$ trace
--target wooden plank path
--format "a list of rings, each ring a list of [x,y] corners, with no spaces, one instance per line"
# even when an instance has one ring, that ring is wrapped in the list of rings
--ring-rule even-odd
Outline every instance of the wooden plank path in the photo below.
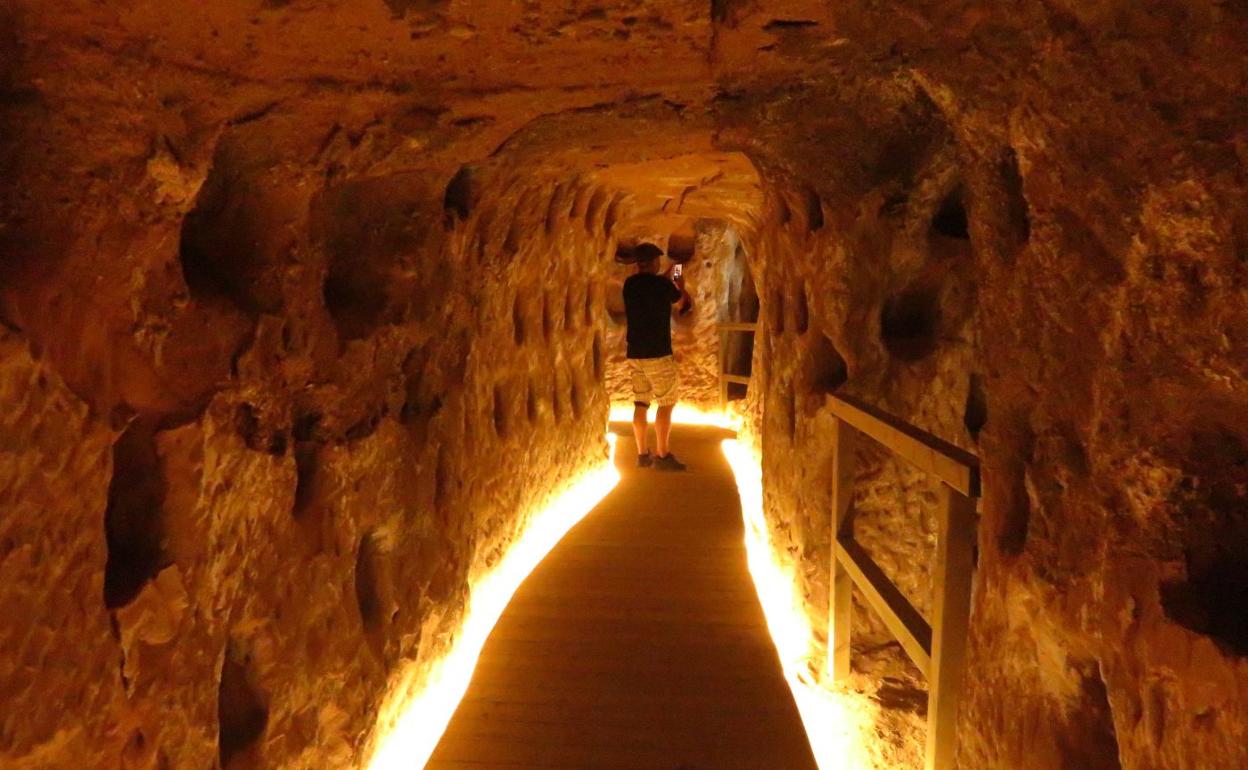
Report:
[[[812,770],[816,767],[796,708],[780,668],[746,565],[741,517],[734,481],[718,445],[729,434],[713,428],[675,427],[672,448],[691,467],[688,473],[672,474],[636,468],[631,436],[621,436],[617,460],[624,478],[610,496],[573,529],[520,588],[488,640],[469,689],[427,767],[431,770],[574,768],[582,770]]]

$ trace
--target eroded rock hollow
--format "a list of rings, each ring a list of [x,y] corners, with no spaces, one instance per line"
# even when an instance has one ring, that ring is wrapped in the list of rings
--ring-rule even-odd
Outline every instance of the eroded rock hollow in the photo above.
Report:
[[[983,480],[966,692],[959,718],[958,767],[1000,770],[1239,770],[1248,765],[1248,66],[1248,8],[1241,2],[754,2],[474,3],[445,0],[132,0],[113,4],[11,0],[0,9],[0,622],[0,766],[6,768],[367,768],[387,699],[446,651],[473,582],[508,550],[532,505],[603,459],[609,404],[628,404],[619,256],[648,240],[685,264],[695,311],[674,321],[687,403],[718,409],[720,367],[751,380],[728,391],[762,460],[766,510],[777,558],[791,565],[815,628],[827,622],[833,392],[861,399],[981,457]],[[935,483],[885,452],[864,444],[857,455],[856,536],[910,601],[930,610]],[[861,598],[855,599],[854,686],[880,705],[878,767],[921,767],[926,685]],[[717,323],[756,321],[760,330],[720,343]]]

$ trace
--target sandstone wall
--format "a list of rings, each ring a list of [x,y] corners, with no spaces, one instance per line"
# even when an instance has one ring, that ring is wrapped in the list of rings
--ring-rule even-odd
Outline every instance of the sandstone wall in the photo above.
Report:
[[[806,58],[805,80],[769,90],[743,65],[736,69],[738,99],[726,108],[734,146],[747,149],[774,189],[751,261],[761,282],[767,333],[754,359],[764,378],[752,394],[755,436],[763,451],[768,507],[778,548],[797,561],[813,617],[824,612],[828,563],[828,431],[821,391],[838,386],[982,456],[985,483],[973,617],[969,694],[962,709],[960,765],[969,768],[1237,768],[1244,765],[1245,682],[1244,617],[1243,537],[1246,377],[1243,203],[1243,61],[1216,54],[1217,47],[1246,39],[1243,14],[1177,3],[1071,9],[1025,5],[1005,12],[965,3],[811,8],[768,56]],[[930,606],[931,484],[870,449],[860,454],[857,534],[916,605]],[[922,707],[891,685],[915,680],[878,663],[879,628],[859,606],[856,664],[886,682],[878,697]],[[768,18],[745,4],[734,7],[736,33],[720,32],[720,45],[750,41]],[[825,26],[845,36],[829,43]]]
[[[468,585],[494,562],[524,525],[521,513],[605,454],[603,284],[607,262],[603,212],[585,212],[592,188],[564,198],[560,180],[495,164],[453,176],[454,168],[393,163],[406,144],[393,123],[355,130],[322,118],[316,101],[291,103],[223,123],[213,114],[90,156],[107,175],[90,183],[92,168],[56,181],[26,176],[39,195],[9,189],[9,221],[23,227],[5,264],[3,430],[0,606],[14,619],[0,634],[0,763],[6,767],[358,767],[366,758],[377,710],[392,683],[445,652],[466,600]],[[126,137],[143,106],[76,99],[48,84],[46,96],[68,102],[45,129],[55,164],[109,137]],[[93,136],[74,135],[75,109],[92,118]]]
[[[1248,135],[1248,13],[1236,2],[773,2],[468,3],[396,1],[46,3],[14,0],[0,14],[0,611],[29,621],[0,627],[0,763],[7,767],[350,767],[362,762],[377,706],[394,680],[443,650],[472,580],[518,530],[518,511],[601,456],[604,410],[622,391],[613,251],[627,223],[645,229],[676,200],[733,226],[762,302],[762,329],[752,351],[751,433],[762,449],[773,542],[796,567],[813,618],[826,611],[829,391],[844,389],[982,456],[985,481],[961,767],[1238,770],[1247,764],[1247,373]],[[929,606],[932,484],[869,446],[860,452],[858,536],[914,602]],[[922,683],[861,606],[856,665],[883,710],[896,764],[913,766],[921,741]],[[740,258],[716,245],[689,265],[699,311],[678,325],[691,401],[715,401],[712,325],[732,305]],[[712,154],[746,152],[749,174]]]

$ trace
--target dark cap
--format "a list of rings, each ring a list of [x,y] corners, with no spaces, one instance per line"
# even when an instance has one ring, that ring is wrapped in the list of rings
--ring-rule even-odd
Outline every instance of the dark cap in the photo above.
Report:
[[[641,263],[646,263],[657,259],[663,255],[663,250],[656,245],[651,243],[642,243],[633,250],[636,262]]]

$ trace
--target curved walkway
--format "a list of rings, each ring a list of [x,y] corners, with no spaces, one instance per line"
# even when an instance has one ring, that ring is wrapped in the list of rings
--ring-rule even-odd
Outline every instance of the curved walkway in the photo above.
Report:
[[[617,459],[624,477],[615,490],[567,535],[518,590],[484,648],[471,685],[427,767],[431,770],[574,768],[585,770],[814,770],[815,764],[794,702],[782,675],[746,565],[741,517],[734,482],[717,443],[729,434],[715,429],[676,426],[672,444],[691,471],[680,475],[636,469],[631,437],[621,436]]]

